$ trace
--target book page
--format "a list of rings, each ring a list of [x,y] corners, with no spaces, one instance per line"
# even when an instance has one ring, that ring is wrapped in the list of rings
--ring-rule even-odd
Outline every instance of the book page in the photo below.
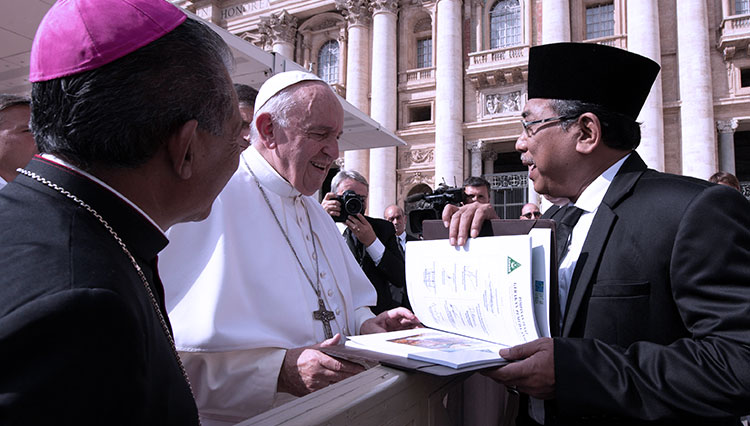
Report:
[[[533,289],[531,279],[531,237],[526,235],[471,238],[464,247],[452,247],[445,240],[415,241],[407,243],[406,264],[407,292],[415,314],[426,326],[509,346],[527,342],[539,337],[534,317]]]
[[[533,228],[529,234],[532,238],[532,277],[533,289],[534,309],[538,333],[542,337],[551,337],[549,318],[550,288],[551,287],[550,274],[550,267],[554,262],[551,261],[552,252],[551,229],[547,228]]]

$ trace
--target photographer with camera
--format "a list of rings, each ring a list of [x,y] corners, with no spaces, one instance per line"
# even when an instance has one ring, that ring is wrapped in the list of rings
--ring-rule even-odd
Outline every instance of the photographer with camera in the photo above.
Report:
[[[364,215],[367,205],[367,198],[369,191],[369,183],[359,172],[342,170],[334,176],[331,185],[331,192],[325,195],[322,205],[335,221],[347,225],[343,235],[351,251],[377,292],[377,305],[371,308],[376,315],[382,312],[402,305],[405,300],[405,269],[404,258],[399,248],[393,225],[386,220],[369,217]]]

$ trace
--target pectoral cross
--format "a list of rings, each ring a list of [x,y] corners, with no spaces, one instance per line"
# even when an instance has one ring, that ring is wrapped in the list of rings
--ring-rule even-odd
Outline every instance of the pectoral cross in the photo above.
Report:
[[[335,319],[335,315],[333,311],[326,310],[325,305],[321,297],[318,297],[319,310],[313,312],[313,317],[315,320],[319,320],[323,322],[324,333],[327,340],[333,337],[332,330],[330,326],[330,322]]]

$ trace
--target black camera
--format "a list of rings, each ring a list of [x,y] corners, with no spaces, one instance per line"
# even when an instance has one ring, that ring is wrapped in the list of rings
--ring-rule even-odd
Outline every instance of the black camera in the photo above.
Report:
[[[413,234],[421,235],[422,231],[422,224],[423,220],[441,219],[444,207],[448,204],[459,206],[465,201],[464,187],[451,187],[444,183],[441,183],[432,194],[417,194],[407,197],[406,201],[410,203],[418,202],[417,208],[409,211],[409,218],[410,228]]]
[[[334,222],[345,222],[350,215],[355,216],[361,213],[364,214],[365,211],[364,198],[356,193],[352,190],[347,190],[340,196],[335,197],[332,199],[339,201],[341,207],[339,216],[333,216]]]

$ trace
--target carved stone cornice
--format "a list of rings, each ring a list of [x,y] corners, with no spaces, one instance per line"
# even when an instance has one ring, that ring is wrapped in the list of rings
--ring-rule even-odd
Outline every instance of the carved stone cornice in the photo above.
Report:
[[[734,133],[738,126],[738,120],[733,118],[728,120],[717,120],[716,123],[717,129],[720,134],[729,133]]]
[[[426,174],[422,172],[416,172],[414,173],[405,173],[403,177],[402,183],[404,187],[417,185],[418,184],[425,184],[431,187],[434,182],[434,176]]]
[[[366,25],[369,21],[371,17],[371,4],[370,0],[336,0],[336,9],[341,10],[349,25]]]
[[[434,148],[427,148],[423,149],[414,149],[401,152],[401,168],[408,168],[414,166],[422,166],[432,164],[434,161]]]
[[[371,9],[373,13],[384,12],[389,12],[397,15],[398,9],[398,0],[371,0]]]
[[[261,21],[258,28],[266,44],[272,44],[276,42],[285,42],[293,44],[295,42],[298,19],[290,14],[285,10],[280,11],[269,16],[261,17]]]
[[[483,145],[482,141],[468,141],[470,142],[466,142],[466,148],[472,153],[481,153]]]
[[[498,153],[491,150],[487,150],[486,147],[482,152],[482,160],[485,161],[494,161],[498,158]]]

